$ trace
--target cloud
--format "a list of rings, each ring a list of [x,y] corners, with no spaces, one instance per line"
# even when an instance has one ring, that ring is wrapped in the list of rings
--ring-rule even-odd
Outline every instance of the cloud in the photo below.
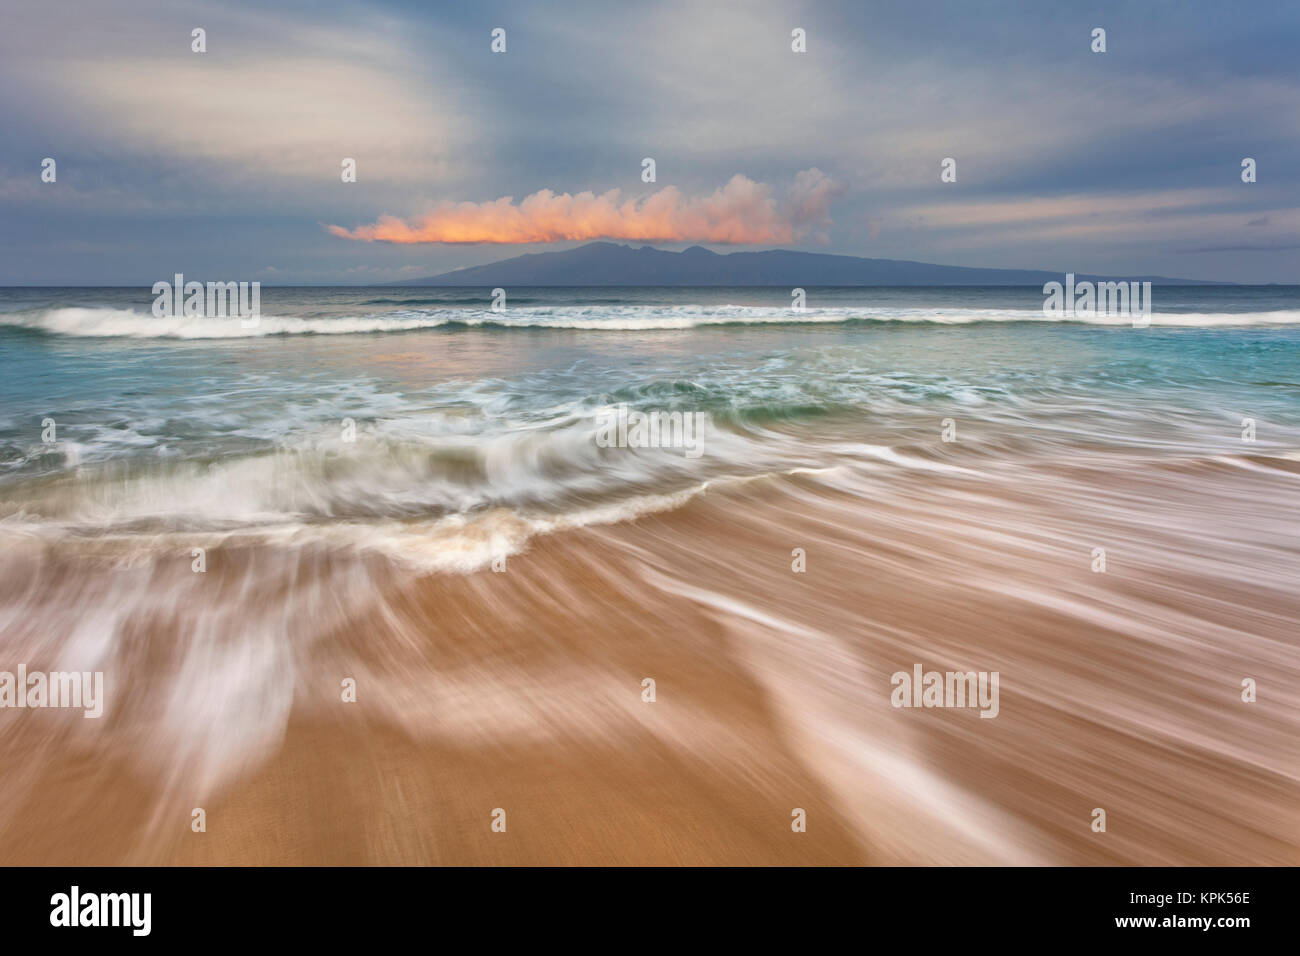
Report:
[[[346,239],[395,243],[512,244],[600,239],[615,239],[656,242],[694,241],[727,244],[786,243],[810,237],[825,242],[824,229],[830,225],[829,205],[842,189],[821,171],[813,168],[799,172],[782,203],[774,199],[768,186],[736,173],[725,186],[704,197],[688,198],[672,185],[645,197],[624,199],[617,188],[598,195],[588,191],[572,195],[543,189],[515,204],[511,196],[488,202],[443,202],[412,223],[388,214],[372,224],[349,229],[332,224],[329,233]]]
[[[447,92],[449,67],[419,48],[400,24],[375,14],[341,13],[337,22],[227,3],[192,3],[179,8],[175,0],[134,0],[127,10],[76,2],[62,17],[27,9],[0,33],[0,115],[7,133],[15,127],[60,161],[60,181],[77,182],[71,171],[64,177],[63,156],[83,158],[83,166],[105,171],[112,185],[152,194],[182,178],[192,201],[197,180],[207,192],[233,190],[240,196],[268,189],[282,204],[287,189],[339,186],[342,159],[356,158],[362,184],[398,184],[408,196],[412,185],[453,177],[462,161],[453,145],[470,137],[460,104]],[[194,24],[207,29],[208,53],[192,53],[190,31]]]
[[[1246,252],[1267,251],[1286,251],[1300,249],[1300,242],[1292,241],[1279,241],[1271,243],[1244,243],[1233,245],[1226,245],[1192,248],[1181,250],[1185,252],[1199,254],[1208,253]]]

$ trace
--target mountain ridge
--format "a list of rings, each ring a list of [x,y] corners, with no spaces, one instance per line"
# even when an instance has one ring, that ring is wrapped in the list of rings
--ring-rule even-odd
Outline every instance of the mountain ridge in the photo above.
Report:
[[[1042,270],[996,269],[940,265],[909,260],[881,259],[788,250],[718,253],[697,244],[677,253],[647,245],[636,246],[600,241],[563,251],[529,253],[496,262],[417,279],[388,283],[394,286],[802,286],[935,286],[1041,285],[1049,281],[1062,281],[1065,275]],[[1169,285],[1232,285],[1228,283],[1147,275],[1077,274],[1076,281],[1145,281]]]

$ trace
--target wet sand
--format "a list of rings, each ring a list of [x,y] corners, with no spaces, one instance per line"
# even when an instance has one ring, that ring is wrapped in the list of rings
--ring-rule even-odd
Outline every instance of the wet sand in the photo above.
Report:
[[[200,636],[179,627],[193,607],[138,622],[107,675],[116,694],[102,722],[53,711],[0,714],[0,862],[7,864],[1300,864],[1300,602],[1293,471],[1276,463],[1172,466],[1126,475],[1084,460],[1004,480],[946,472],[877,485],[854,474],[799,475],[712,488],[681,508],[625,523],[539,536],[501,572],[423,575],[328,553],[298,558],[291,576],[276,578],[267,554],[214,553],[201,586],[152,568],[93,569],[50,556],[8,576],[7,599],[44,580],[143,575],[156,587],[218,588],[229,618]],[[890,675],[919,663],[927,669],[1000,672],[999,716],[982,720],[975,709],[892,708]],[[179,740],[161,716],[237,694],[230,677],[257,669],[256,691]],[[242,647],[239,624],[279,600],[283,638],[269,666]],[[23,634],[32,668],[41,663],[42,646],[35,631]],[[207,642],[204,670],[177,641]],[[1258,681],[1258,702],[1241,701],[1242,678]],[[206,809],[206,833],[191,832],[191,808]],[[791,832],[792,809],[807,810],[807,833]],[[1094,546],[1107,547],[1107,572],[1092,571]],[[356,679],[356,703],[340,700],[342,679]],[[1106,809],[1107,832],[1092,832],[1093,808]],[[792,572],[792,549],[806,549],[807,571]],[[494,809],[506,810],[506,833],[491,831]],[[642,701],[642,679],[655,680],[655,702]]]

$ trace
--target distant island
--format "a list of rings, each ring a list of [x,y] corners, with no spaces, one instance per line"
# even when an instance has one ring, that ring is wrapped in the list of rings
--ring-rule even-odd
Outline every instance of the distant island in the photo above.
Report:
[[[903,260],[879,259],[784,250],[719,254],[698,245],[679,252],[605,242],[593,242],[570,250],[521,255],[490,264],[462,269],[435,276],[392,283],[401,286],[799,286],[1024,286],[1062,280],[1063,272],[958,267]],[[1170,285],[1213,285],[1230,284],[1147,275],[1077,275],[1078,280],[1126,279]]]

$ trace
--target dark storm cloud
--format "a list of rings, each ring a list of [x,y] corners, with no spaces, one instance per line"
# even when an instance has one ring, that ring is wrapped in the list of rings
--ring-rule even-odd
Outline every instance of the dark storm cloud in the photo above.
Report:
[[[416,223],[444,204],[518,200],[543,190],[643,198],[668,186],[694,197],[711,195],[738,175],[776,189],[815,166],[841,189],[829,208],[828,251],[970,265],[1193,275],[1243,281],[1298,281],[1293,237],[1299,232],[1300,81],[1293,64],[1300,28],[1300,7],[1282,0],[1241,9],[1211,2],[1079,5],[932,3],[504,3],[440,9],[416,2],[357,5],[132,2],[126,5],[54,1],[13,10],[0,39],[0,282],[146,282],[178,270],[281,281],[379,281],[437,272],[538,248],[356,243],[330,236],[326,224],[354,230],[387,216]],[[190,53],[190,29],[208,30],[208,53]],[[40,161],[58,158],[58,183],[40,183]],[[358,183],[340,183],[342,158],[357,159]],[[507,53],[489,51],[491,29],[507,29]],[[790,30],[807,30],[807,54],[791,53]],[[1107,53],[1089,50],[1093,27],[1106,28]],[[958,181],[940,183],[939,163],[954,157]],[[1258,182],[1241,182],[1242,158],[1257,160]],[[642,158],[656,159],[657,183],[640,181]],[[1196,248],[1225,252],[1212,264]]]

